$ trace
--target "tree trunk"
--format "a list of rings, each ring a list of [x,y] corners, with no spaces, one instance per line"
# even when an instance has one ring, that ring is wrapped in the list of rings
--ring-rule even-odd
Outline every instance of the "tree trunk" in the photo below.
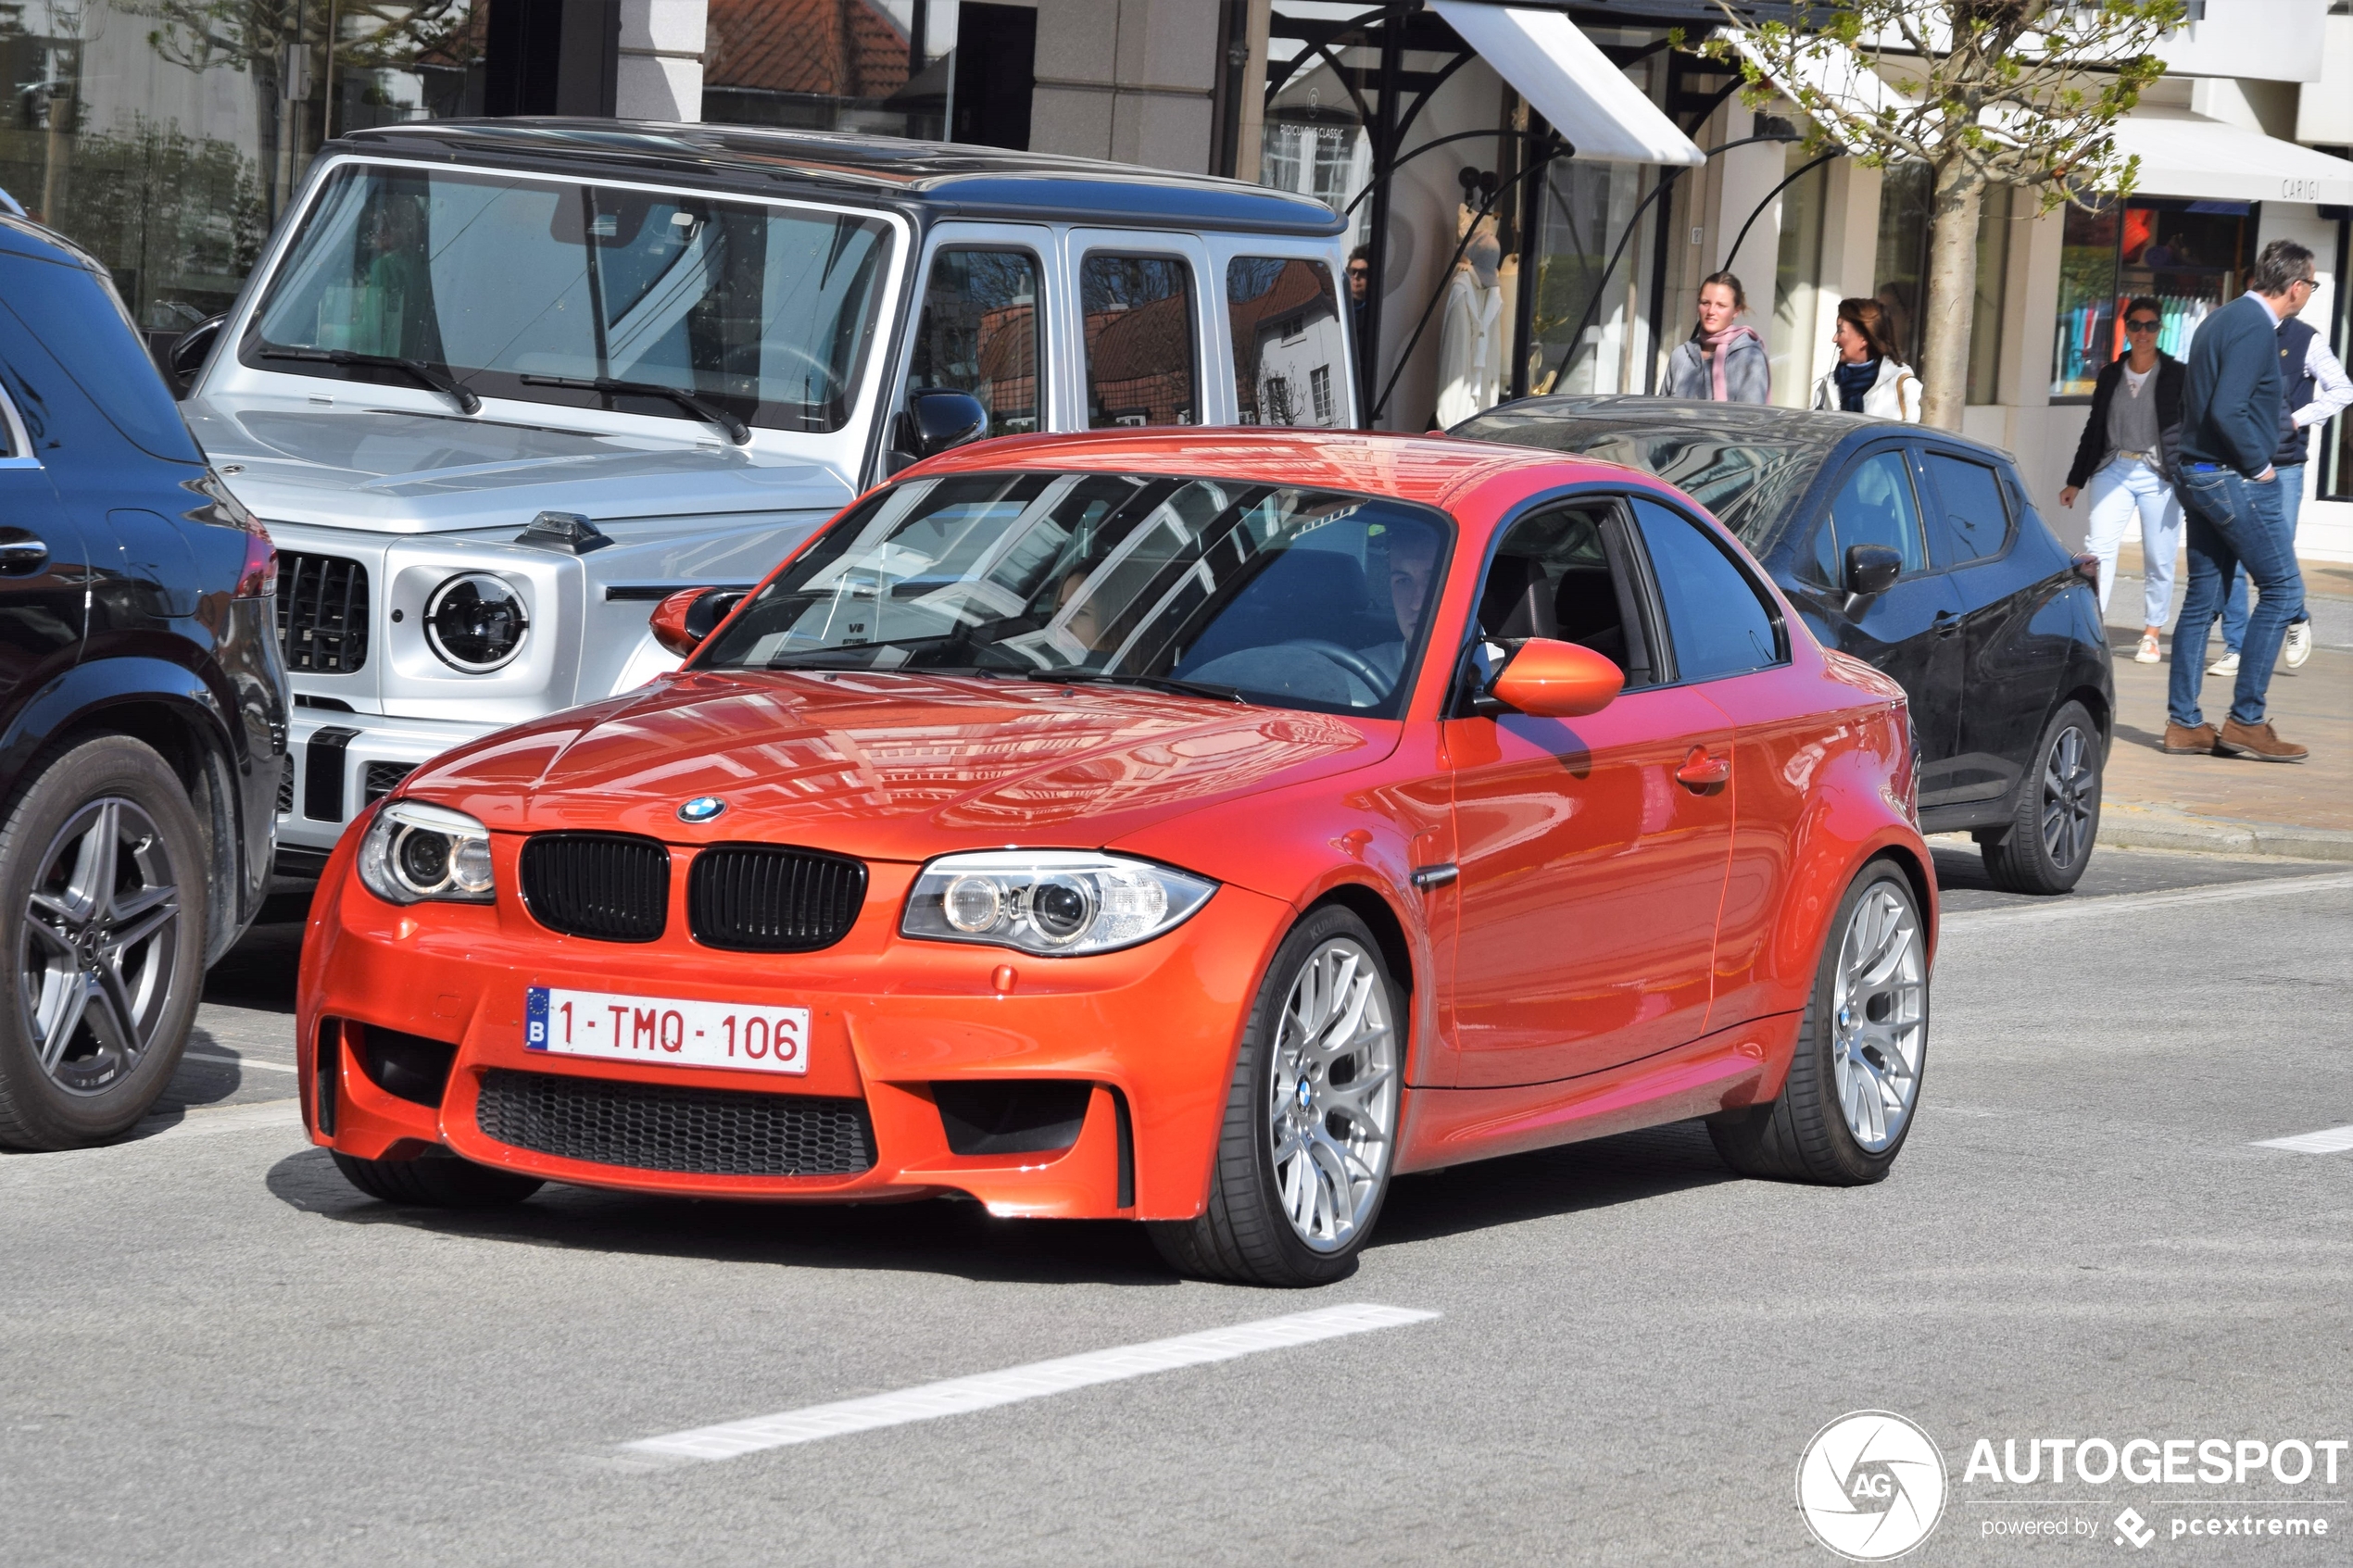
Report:
[[[1976,243],[1984,179],[1957,156],[1936,172],[1931,223],[1923,344],[1919,372],[1924,391],[1922,423],[1958,432],[1966,398],[1971,327],[1976,288]]]

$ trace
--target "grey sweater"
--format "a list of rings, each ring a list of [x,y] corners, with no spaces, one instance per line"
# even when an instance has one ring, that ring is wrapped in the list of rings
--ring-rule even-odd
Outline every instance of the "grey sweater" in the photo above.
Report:
[[[1769,400],[1769,366],[1767,355],[1756,339],[1743,337],[1730,347],[1725,362],[1727,400],[1762,405]],[[1675,398],[1711,400],[1713,396],[1713,376],[1697,340],[1687,339],[1672,350],[1663,395]]]

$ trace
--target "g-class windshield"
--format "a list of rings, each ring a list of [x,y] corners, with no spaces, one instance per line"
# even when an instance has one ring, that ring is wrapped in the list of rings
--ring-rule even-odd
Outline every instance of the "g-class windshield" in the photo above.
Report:
[[[871,340],[893,230],[875,216],[543,179],[353,164],[334,171],[320,193],[239,349],[240,361],[258,369],[431,387],[467,406],[480,395],[705,421],[740,440],[744,426],[829,433],[844,425]]]
[[[1147,686],[1327,712],[1395,718],[1431,617],[1451,530],[1440,513],[1404,502],[1271,484],[1126,474],[1026,472],[913,480],[877,492],[831,526],[733,620],[698,663],[700,668],[905,670]]]

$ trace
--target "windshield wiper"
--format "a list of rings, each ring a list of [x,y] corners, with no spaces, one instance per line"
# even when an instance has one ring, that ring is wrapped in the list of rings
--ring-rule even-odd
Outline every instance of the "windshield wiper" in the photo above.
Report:
[[[573,378],[527,374],[519,377],[524,384],[598,392],[611,395],[629,395],[666,398],[723,430],[732,445],[747,445],[751,435],[749,427],[734,414],[714,405],[691,391],[662,383],[601,378]]]
[[[455,400],[465,414],[472,415],[480,410],[480,398],[470,389],[457,383],[444,368],[410,358],[367,353],[339,348],[264,348],[257,356],[263,358],[325,363],[340,366],[359,366],[395,370],[407,374],[426,386]]]
[[[1238,688],[1170,677],[1097,671],[1070,670],[1056,671],[1038,671],[1026,678],[1047,684],[1128,684],[1220,700],[1229,700],[1239,705],[1250,706]]]

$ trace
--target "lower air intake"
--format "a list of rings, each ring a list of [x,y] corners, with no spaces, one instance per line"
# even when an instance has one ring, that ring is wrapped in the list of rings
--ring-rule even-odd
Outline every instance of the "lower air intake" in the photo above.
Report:
[[[842,1176],[862,1173],[875,1165],[874,1140],[864,1104],[859,1099],[786,1094],[737,1092],[497,1070],[484,1073],[475,1114],[483,1135],[509,1146],[585,1162],[650,1171],[737,1176]]]

